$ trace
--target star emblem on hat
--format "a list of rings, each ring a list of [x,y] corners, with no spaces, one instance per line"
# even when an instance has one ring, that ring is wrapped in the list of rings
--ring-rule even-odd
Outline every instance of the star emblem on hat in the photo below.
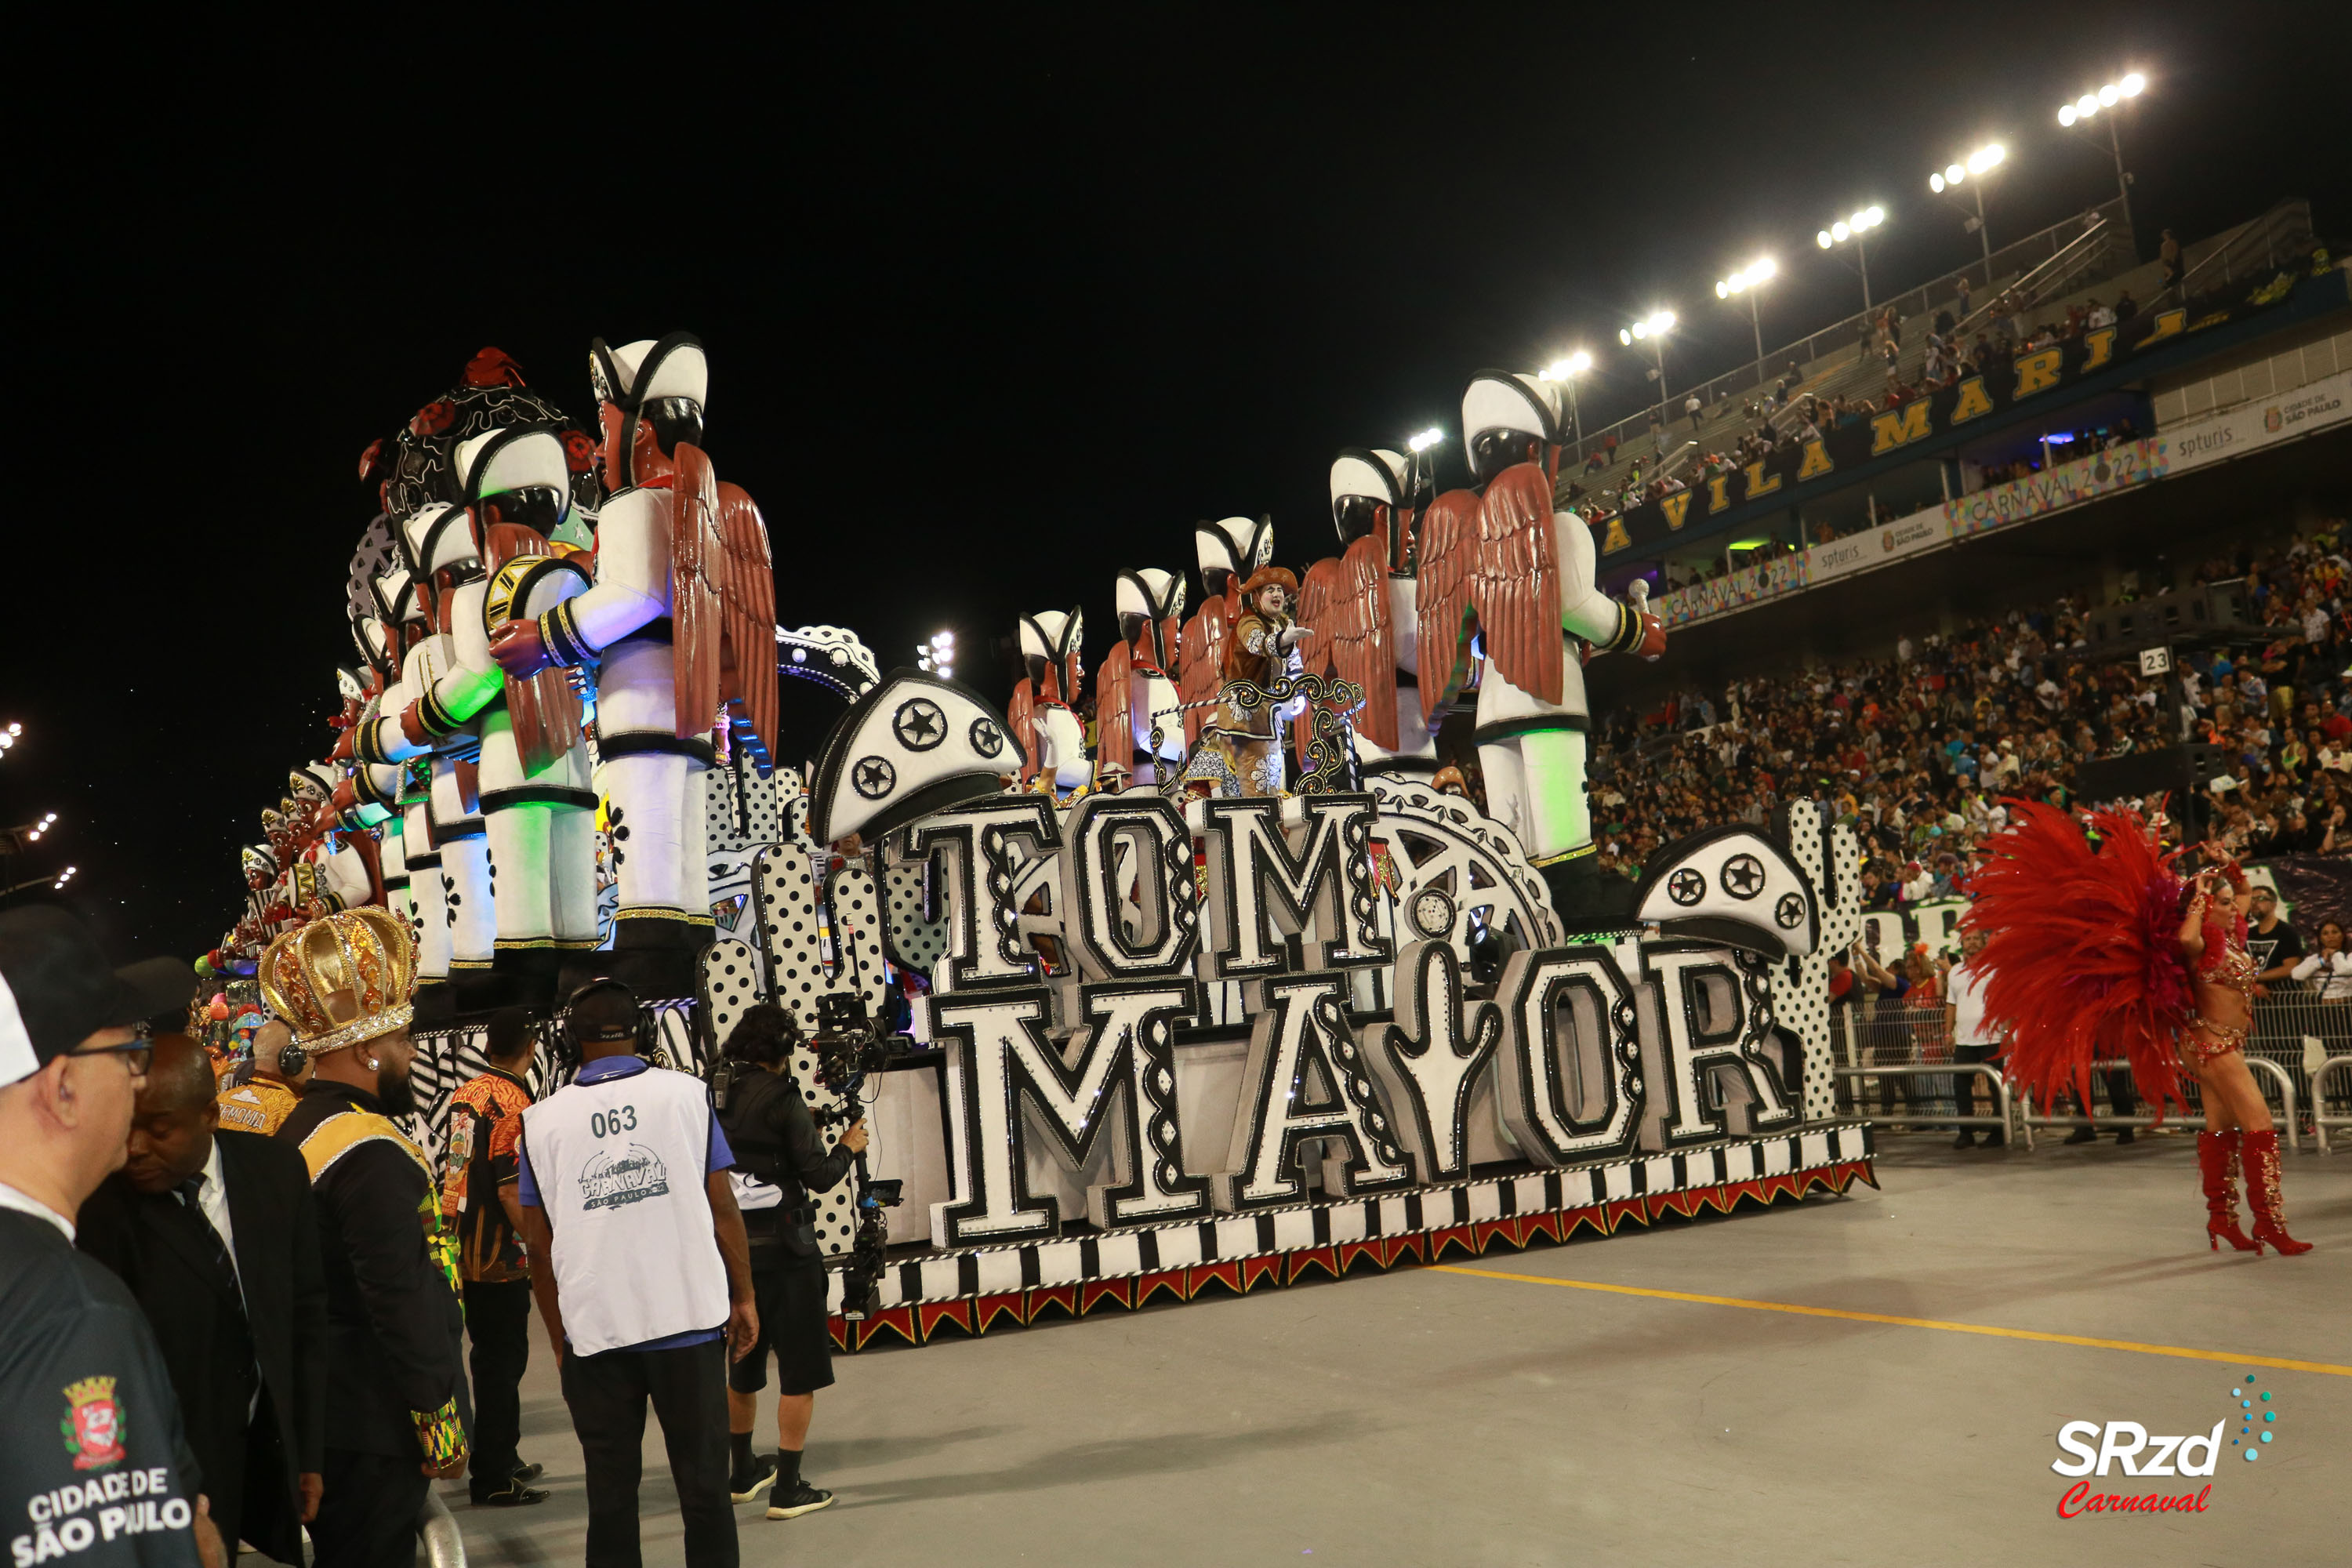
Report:
[[[1756,898],[1764,889],[1765,872],[1761,861],[1752,854],[1742,854],[1734,857],[1726,862],[1720,874],[1721,886],[1732,897],[1745,900]]]
[[[893,714],[893,730],[899,742],[910,751],[922,752],[935,748],[944,741],[948,732],[945,716],[940,705],[927,698],[916,697],[903,702]]]
[[[858,795],[869,800],[880,799],[895,789],[896,780],[895,770],[887,761],[882,757],[870,755],[856,762],[852,768],[852,785]]]
[[[1775,921],[1781,928],[1793,930],[1803,922],[1806,912],[1804,900],[1794,891],[1783,894],[1777,901],[1775,908]]]
[[[1698,903],[1706,891],[1704,877],[1695,870],[1686,867],[1675,871],[1667,881],[1667,894],[1676,904],[1687,907]]]
[[[973,721],[970,728],[968,738],[972,750],[983,758],[993,758],[1003,750],[1004,740],[1003,731],[993,721],[985,716]]]

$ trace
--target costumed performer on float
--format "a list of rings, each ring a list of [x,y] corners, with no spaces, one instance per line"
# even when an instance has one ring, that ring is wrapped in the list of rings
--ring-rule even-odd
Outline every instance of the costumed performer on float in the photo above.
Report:
[[[2006,1070],[2047,1105],[2070,1085],[2086,1105],[2093,1063],[2119,1058],[2128,1061],[2139,1091],[2162,1118],[2167,1102],[2187,1109],[2179,1080],[2184,1071],[2199,1084],[2206,1121],[2197,1147],[2209,1216],[2209,1246],[2258,1251],[2265,1242],[2284,1256],[2310,1250],[2284,1230],[2277,1131],[2244,1058],[2258,966],[2245,948],[2247,879],[2232,859],[2212,844],[2201,847],[2210,867],[2186,880],[2173,868],[2181,852],[2163,853],[2149,824],[2129,809],[2089,814],[2095,847],[2067,814],[2040,803],[2011,799],[2013,826],[1991,841],[1987,865],[1971,879],[1976,900],[1961,928],[1983,931],[1987,1026],[2007,1034]],[[2255,1223],[2251,1238],[2239,1230],[2234,1183],[2242,1163]]]
[[[1218,700],[1187,767],[1191,777],[1230,780],[1243,796],[1265,796],[1281,794],[1285,769],[1276,731],[1277,705],[1282,718],[1293,717],[1304,705],[1297,698],[1278,705],[1264,696],[1296,669],[1298,647],[1309,634],[1291,616],[1299,594],[1297,576],[1286,568],[1261,565],[1241,586],[1241,612],[1220,647],[1222,682]]]

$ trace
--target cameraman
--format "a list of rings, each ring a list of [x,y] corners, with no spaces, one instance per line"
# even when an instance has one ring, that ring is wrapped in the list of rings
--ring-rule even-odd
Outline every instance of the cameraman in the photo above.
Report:
[[[790,1067],[790,1055],[803,1037],[791,1015],[773,1004],[748,1008],[725,1046],[734,1069],[719,1116],[738,1164],[739,1199],[748,1233],[761,1337],[750,1353],[729,1369],[729,1404],[732,1467],[730,1489],[736,1502],[751,1500],[773,1486],[767,1518],[790,1519],[830,1505],[834,1494],[805,1482],[799,1470],[816,1391],[834,1383],[826,1310],[827,1277],[814,1229],[813,1193],[831,1188],[841,1181],[868,1141],[862,1118],[851,1123],[829,1154]],[[766,1386],[766,1361],[772,1348],[779,1366],[779,1450],[773,1461],[754,1461],[751,1450],[757,1393]]]

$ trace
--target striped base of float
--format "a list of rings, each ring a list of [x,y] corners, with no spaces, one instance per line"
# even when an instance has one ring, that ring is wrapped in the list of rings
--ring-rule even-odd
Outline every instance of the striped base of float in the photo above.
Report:
[[[1076,1319],[1109,1305],[1133,1310],[1164,1298],[1186,1302],[1214,1288],[1232,1294],[1414,1263],[1570,1241],[1585,1232],[1603,1238],[1629,1226],[1798,1201],[1818,1189],[1843,1195],[1857,1179],[1875,1187],[1872,1129],[1858,1121],[1812,1124],[1801,1132],[1718,1142],[1682,1152],[1466,1182],[1375,1198],[1351,1199],[1178,1225],[1020,1245],[935,1253],[894,1263],[883,1276],[880,1311],[854,1322],[834,1314],[829,1325],[837,1348],[926,1343],[947,1329],[975,1337],[1058,1313]]]

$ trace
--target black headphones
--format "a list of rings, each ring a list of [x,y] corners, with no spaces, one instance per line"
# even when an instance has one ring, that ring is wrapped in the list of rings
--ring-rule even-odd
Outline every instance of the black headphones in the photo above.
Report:
[[[659,1042],[656,1025],[653,1017],[637,1005],[634,991],[620,980],[602,976],[576,988],[567,996],[553,1023],[551,1046],[557,1060],[565,1067],[578,1064],[583,1041],[572,1023],[572,1011],[583,997],[600,991],[616,991],[630,1001],[633,1021],[629,1035],[599,1035],[596,1044],[625,1037],[633,1040],[634,1054],[649,1060]]]

